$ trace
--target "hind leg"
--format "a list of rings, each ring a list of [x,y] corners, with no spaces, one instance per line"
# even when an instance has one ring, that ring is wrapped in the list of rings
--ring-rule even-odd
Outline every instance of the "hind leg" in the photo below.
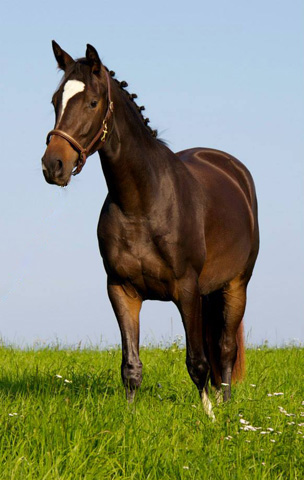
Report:
[[[220,342],[220,361],[222,382],[224,384],[224,402],[231,398],[231,384],[233,367],[234,367],[237,356],[237,332],[244,315],[246,303],[246,283],[241,278],[237,277],[222,289],[223,309],[223,327]]]
[[[217,291],[213,292],[207,296],[202,296],[203,329],[203,336],[205,344],[205,349],[211,369],[210,374],[210,380],[212,388],[215,392],[216,399],[218,404],[222,402],[223,399],[221,382],[222,384],[220,357],[221,350],[220,347],[220,341],[223,329],[224,322],[223,315],[223,294],[221,289]]]
[[[205,355],[203,343],[203,336],[201,312],[201,299],[197,282],[197,279],[189,279],[179,282],[177,306],[181,314],[186,334],[186,363],[190,377],[197,387],[202,400],[203,406],[206,413],[214,420],[214,416],[211,403],[207,395],[206,387],[209,376],[210,367]]]

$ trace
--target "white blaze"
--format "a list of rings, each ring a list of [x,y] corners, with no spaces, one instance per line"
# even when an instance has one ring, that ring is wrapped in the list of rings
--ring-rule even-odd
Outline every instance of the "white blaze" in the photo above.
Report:
[[[78,93],[79,93],[84,90],[85,86],[86,85],[82,82],[77,80],[68,80],[65,85],[64,88],[62,98],[62,106],[60,118],[61,119],[64,113],[67,104],[70,99]]]

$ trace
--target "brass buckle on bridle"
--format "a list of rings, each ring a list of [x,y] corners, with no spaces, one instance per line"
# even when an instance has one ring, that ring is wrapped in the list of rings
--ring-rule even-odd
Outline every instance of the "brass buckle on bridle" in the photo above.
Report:
[[[103,121],[103,125],[104,127],[103,131],[102,136],[100,139],[101,142],[104,143],[106,139],[106,137],[108,133],[108,126],[106,121]]]

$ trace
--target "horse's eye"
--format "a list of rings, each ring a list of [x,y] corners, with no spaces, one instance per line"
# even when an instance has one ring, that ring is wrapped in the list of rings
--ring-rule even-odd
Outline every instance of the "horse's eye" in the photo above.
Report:
[[[96,107],[98,103],[98,102],[94,100],[95,101],[91,101],[91,105],[90,103],[91,108],[96,108]]]

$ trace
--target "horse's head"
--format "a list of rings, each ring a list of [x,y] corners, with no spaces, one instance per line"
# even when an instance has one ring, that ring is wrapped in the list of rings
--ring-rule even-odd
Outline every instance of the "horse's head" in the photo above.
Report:
[[[111,116],[113,109],[111,98],[109,75],[103,66],[94,47],[87,44],[86,57],[75,61],[53,41],[53,49],[55,57],[58,63],[58,67],[64,71],[64,76],[59,87],[53,96],[52,101],[54,106],[56,119],[54,129],[48,134],[46,150],[42,159],[42,169],[47,183],[65,186],[69,183],[71,175],[79,173],[87,157],[100,148],[106,139],[108,127],[107,123]]]

